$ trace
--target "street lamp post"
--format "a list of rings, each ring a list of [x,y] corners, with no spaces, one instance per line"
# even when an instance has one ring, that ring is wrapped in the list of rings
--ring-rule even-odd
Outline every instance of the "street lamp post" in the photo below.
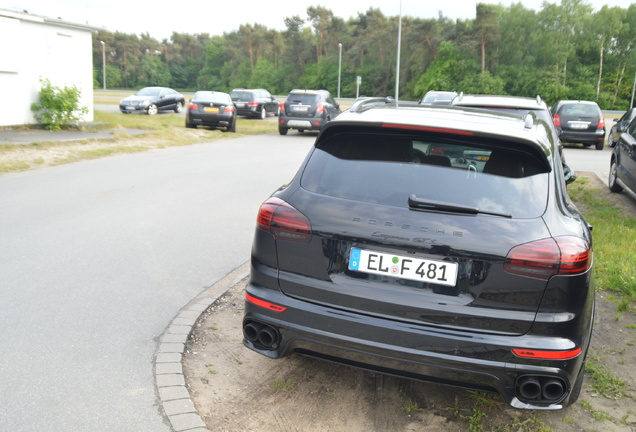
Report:
[[[106,90],[106,66],[105,47],[105,43],[104,41],[100,41],[101,45],[102,45],[103,63],[103,89]]]
[[[341,78],[341,70],[342,50],[342,44],[340,43],[338,44],[339,48],[339,58],[338,77],[338,86],[337,95],[338,99],[340,98]]]
[[[398,31],[397,59],[396,64],[395,97],[396,106],[398,102],[399,92],[400,65],[401,44],[402,10],[402,1],[400,0]]]
[[[636,74],[635,74],[633,87],[632,92],[632,94],[630,102],[630,108],[633,108],[634,95],[636,90]]]

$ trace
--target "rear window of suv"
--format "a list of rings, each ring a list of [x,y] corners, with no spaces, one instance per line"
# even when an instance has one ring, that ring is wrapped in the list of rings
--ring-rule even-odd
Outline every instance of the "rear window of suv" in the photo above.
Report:
[[[412,136],[357,133],[341,133],[328,138],[318,144],[306,166],[301,179],[302,187],[315,193],[346,199],[399,207],[408,207],[409,196],[413,194],[422,199],[479,209],[479,211],[517,218],[533,218],[542,215],[545,210],[548,196],[549,168],[529,151],[512,151],[500,142],[498,146],[430,136]]]
[[[570,116],[578,116],[593,117],[599,115],[599,110],[596,106],[589,104],[564,104],[560,111],[561,115]]]
[[[290,94],[287,98],[288,103],[308,105],[316,105],[319,101],[319,96],[315,94]]]

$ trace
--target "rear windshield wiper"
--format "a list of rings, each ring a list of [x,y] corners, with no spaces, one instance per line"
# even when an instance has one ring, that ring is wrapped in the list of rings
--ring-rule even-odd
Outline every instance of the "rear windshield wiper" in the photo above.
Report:
[[[497,216],[499,217],[512,218],[512,215],[494,212],[483,211],[475,207],[462,206],[438,201],[426,200],[419,198],[414,194],[409,195],[408,203],[410,208],[416,210],[423,210],[454,213],[472,215],[483,214]]]

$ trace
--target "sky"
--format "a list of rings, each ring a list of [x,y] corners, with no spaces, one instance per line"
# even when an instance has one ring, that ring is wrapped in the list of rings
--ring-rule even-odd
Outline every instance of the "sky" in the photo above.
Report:
[[[402,15],[420,18],[437,18],[440,12],[446,17],[452,19],[474,19],[477,2],[508,5],[521,2],[517,0],[451,0],[444,2],[425,0],[277,0],[270,1],[257,0],[213,0],[203,1],[199,0],[185,2],[161,0],[150,2],[131,0],[88,1],[84,0],[0,0],[0,9],[25,10],[32,14],[84,24],[107,30],[139,35],[145,33],[158,40],[169,38],[173,32],[192,34],[207,33],[211,35],[219,35],[237,30],[241,24],[261,24],[271,29],[285,30],[284,19],[296,15],[305,19],[308,6],[322,6],[332,11],[334,15],[346,20],[372,8],[380,9],[385,16],[399,16],[401,7]],[[596,12],[604,5],[628,8],[632,0],[586,0]],[[524,7],[540,11],[543,0],[522,0]],[[549,4],[561,1],[548,0]]]

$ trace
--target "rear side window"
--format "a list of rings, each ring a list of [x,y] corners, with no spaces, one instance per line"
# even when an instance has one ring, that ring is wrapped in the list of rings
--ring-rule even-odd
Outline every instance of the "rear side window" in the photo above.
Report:
[[[548,196],[549,168],[531,152],[521,151],[512,151],[501,143],[495,147],[484,143],[476,144],[466,141],[448,140],[423,136],[405,136],[353,133],[335,135],[318,144],[306,166],[301,179],[302,187],[313,192],[340,198],[407,208],[409,196],[414,193],[418,198],[474,208],[484,212],[494,213],[517,218],[531,218],[540,216],[544,212]]]

